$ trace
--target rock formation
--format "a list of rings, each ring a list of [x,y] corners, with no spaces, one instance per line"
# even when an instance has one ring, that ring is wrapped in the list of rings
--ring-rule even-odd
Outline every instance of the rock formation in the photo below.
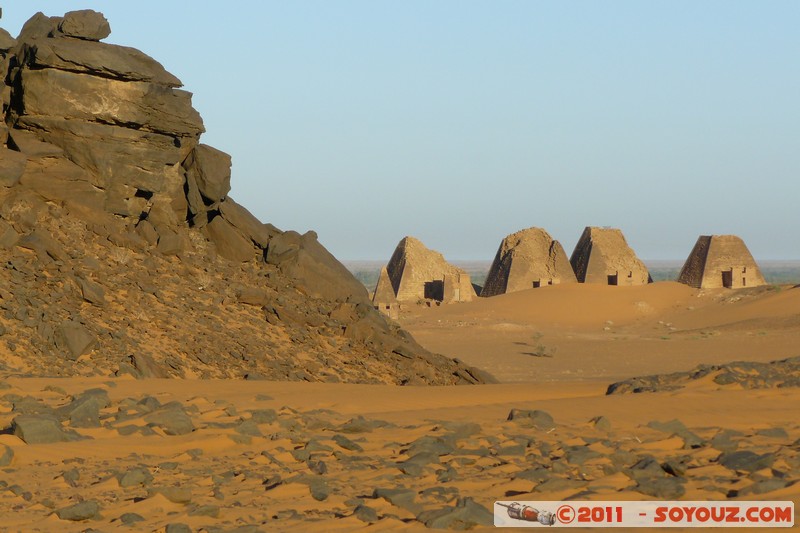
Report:
[[[679,276],[678,281],[696,288],[733,288],[754,287],[766,284],[758,266],[742,239],[734,235],[714,235],[710,236],[700,236],[685,263]]]
[[[387,266],[388,273],[397,301],[401,303],[415,303],[421,300],[430,300],[446,303],[471,301],[477,297],[468,274],[463,270],[448,263],[440,253],[429,249],[420,241],[414,237],[406,236],[399,242]]]
[[[578,281],[582,283],[598,283],[610,285],[640,285],[652,282],[647,268],[628,245],[622,232],[618,229],[612,228],[586,227],[573,252],[570,261]]]
[[[0,95],[0,258],[0,368],[10,372],[56,375],[130,373],[137,376],[238,377],[324,381],[451,384],[481,381],[479,373],[455,361],[425,352],[411,337],[374,311],[365,288],[319,243],[313,231],[302,235],[262,223],[230,197],[231,156],[199,142],[204,123],[178,79],[159,63],[136,49],[99,42],[111,32],[104,15],[86,10],[51,18],[38,13],[25,24],[17,40],[0,30]]]
[[[373,305],[377,310],[393,319],[397,319],[399,315],[399,304],[396,298],[386,266],[382,267],[372,299]]]
[[[563,248],[559,242],[554,240],[544,229],[532,227],[509,235],[502,241],[492,264],[480,296],[493,296],[501,294],[562,283],[576,282],[575,275]]]

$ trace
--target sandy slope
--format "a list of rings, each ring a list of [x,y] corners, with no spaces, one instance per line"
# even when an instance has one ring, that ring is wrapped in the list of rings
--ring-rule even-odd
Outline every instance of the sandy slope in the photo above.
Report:
[[[50,407],[62,406],[88,388],[106,389],[111,403],[100,412],[100,427],[74,429],[90,439],[50,444],[26,444],[12,434],[0,435],[0,443],[14,449],[12,463],[0,470],[0,506],[5,509],[2,527],[12,531],[82,531],[92,527],[102,530],[163,531],[168,523],[182,523],[201,531],[231,531],[244,526],[263,531],[421,531],[432,516],[446,516],[465,497],[487,510],[495,499],[554,500],[569,498],[604,500],[649,499],[772,499],[800,501],[800,388],[748,390],[701,379],[678,391],[605,396],[606,385],[619,378],[691,368],[697,363],[739,359],[770,360],[794,354],[800,338],[800,289],[702,292],[667,282],[636,288],[568,286],[543,289],[434,309],[416,309],[402,320],[425,345],[494,372],[509,383],[466,387],[405,387],[310,383],[246,382],[234,380],[158,380],[7,377],[0,398],[0,423],[7,428],[14,417],[11,406],[27,395]],[[176,400],[196,428],[189,434],[172,436],[148,422],[139,402],[150,395],[163,405]],[[61,521],[54,512],[80,500],[97,501],[101,514],[85,522]],[[766,465],[751,471],[722,466],[724,452],[751,451],[765,458]],[[553,419],[552,427],[506,418],[512,409],[547,411]],[[649,461],[682,465],[685,472],[678,477],[641,467]],[[153,479],[122,487],[121,476],[135,468],[144,468]],[[558,348],[549,358],[523,355],[541,345]],[[143,520],[124,527],[121,516],[135,512]],[[683,424],[660,430],[657,423],[676,419]],[[403,494],[388,495],[380,489],[407,489]],[[589,422],[602,415],[611,426]]]
[[[400,322],[426,347],[488,370],[503,381],[526,381],[588,379],[616,380],[637,375],[685,370],[701,363],[717,363],[740,359],[767,361],[800,354],[800,289],[788,287],[750,289],[733,292],[726,290],[698,290],[673,282],[661,282],[639,287],[614,287],[577,284],[556,286],[513,293],[466,304],[452,305],[431,309],[411,309]]]

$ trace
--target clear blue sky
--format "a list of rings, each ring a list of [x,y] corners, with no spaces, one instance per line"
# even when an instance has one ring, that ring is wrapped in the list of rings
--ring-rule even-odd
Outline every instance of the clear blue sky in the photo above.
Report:
[[[133,1],[4,1],[2,26],[14,34],[37,9],[54,16],[81,7],[104,11],[112,26],[111,42],[137,47],[154,57],[185,82],[208,129],[202,140],[233,155],[233,197],[262,219],[284,229],[317,230],[321,240],[339,259],[388,259],[396,243],[407,233],[416,236],[451,259],[492,259],[503,236],[528,226],[544,226],[570,253],[585,225],[620,226],[642,259],[685,259],[699,234],[732,233],[742,236],[758,259],[799,259],[800,251],[800,2],[793,1],[443,1]]]

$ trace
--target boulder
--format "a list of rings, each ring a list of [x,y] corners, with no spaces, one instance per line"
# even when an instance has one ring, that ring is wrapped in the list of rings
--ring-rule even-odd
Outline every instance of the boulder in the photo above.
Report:
[[[417,520],[425,524],[425,527],[439,529],[454,529],[459,530],[470,529],[481,526],[490,527],[494,524],[494,514],[483,506],[473,501],[472,498],[466,497],[464,498],[459,498],[455,506],[437,510],[426,511],[421,513],[417,516]]]
[[[89,520],[98,516],[100,509],[99,504],[93,500],[88,500],[62,508],[56,511],[56,515],[62,520],[77,521]]]
[[[158,232],[157,251],[165,255],[178,255],[184,248],[184,243],[182,237],[177,233],[167,228],[161,228]]]
[[[66,13],[58,27],[61,33],[67,36],[94,41],[98,41],[110,35],[111,31],[109,23],[103,14],[92,10],[86,9]]]
[[[0,51],[5,52],[15,47],[17,43],[15,39],[4,29],[0,28]]]
[[[8,132],[10,140],[9,145],[28,157],[40,157],[61,156],[65,153],[61,148],[48,142],[44,142],[29,132],[17,129],[13,129]]]
[[[0,467],[9,466],[13,460],[14,454],[13,450],[9,447],[5,445],[1,445],[3,452],[0,456]]]
[[[165,406],[147,415],[145,419],[149,426],[156,426],[163,430],[166,435],[182,435],[190,433],[195,429],[191,419],[186,413],[181,406],[174,404],[166,404]]]
[[[739,471],[752,472],[771,467],[776,459],[775,455],[771,453],[760,455],[748,450],[737,451],[722,453],[718,459],[721,465],[731,470]]]
[[[20,183],[39,194],[46,200],[58,202],[63,202],[69,206],[81,208],[88,212],[95,212],[98,206],[103,206],[105,198],[103,192],[89,182],[89,176],[84,170],[65,158],[38,158],[29,160],[20,179]]]
[[[188,174],[193,176],[201,195],[213,203],[222,201],[230,190],[231,166],[231,157],[226,153],[204,144],[199,144],[190,154],[184,164]]]
[[[83,325],[79,322],[75,321],[66,321],[58,328],[56,338],[56,345],[65,352],[67,357],[72,360],[77,360],[80,356],[90,352],[93,348],[96,342],[96,337]]]
[[[49,17],[40,12],[36,12],[23,26],[17,38],[17,43],[27,43],[33,40],[43,39],[60,33],[58,27],[63,19],[63,17]]]
[[[132,194],[119,196],[131,197],[139,190],[152,193],[163,191],[168,181],[166,177],[171,170],[173,181],[182,181],[177,168],[170,169],[181,160],[183,150],[176,145],[176,139],[170,135],[93,122],[81,119],[72,119],[50,116],[24,116],[19,119],[17,126],[28,130],[69,155],[69,159],[87,172],[87,177],[94,185],[107,189],[116,184],[128,186],[132,189]],[[130,161],[137,161],[134,166]],[[187,143],[194,142],[187,139]]]
[[[98,284],[88,279],[83,278],[79,278],[78,283],[82,296],[85,301],[98,306],[103,306],[105,303],[105,294],[103,288]]]
[[[60,442],[64,442],[72,440],[68,434],[64,432],[58,419],[52,416],[46,415],[32,415],[25,414],[17,416],[13,419],[11,429],[14,435],[15,435],[28,444],[44,444]]]
[[[19,152],[10,150],[4,148],[0,148],[0,186],[7,187],[14,187],[19,181],[24,172],[27,161],[26,156]]]
[[[547,431],[555,427],[554,420],[550,414],[541,410],[534,410],[512,409],[506,419],[509,421],[521,422],[525,424],[529,424],[540,430]]]
[[[245,208],[237,203],[231,197],[227,197],[219,204],[219,209],[222,217],[244,235],[249,238],[257,245],[263,249],[267,249],[269,243],[271,238],[279,233],[269,226],[262,223]]]
[[[269,244],[267,261],[271,262],[269,256],[272,255],[273,261],[277,261],[282,272],[294,280],[297,286],[312,297],[341,301],[360,302],[370,304],[366,288],[326,249],[318,242],[316,232],[310,231],[295,240],[297,249],[293,250],[294,243],[286,241],[293,239],[294,232],[287,232],[272,238]],[[281,249],[288,246],[288,250],[278,254],[273,253],[274,248]]]
[[[215,244],[218,254],[222,257],[229,260],[239,262],[249,261],[255,257],[255,249],[251,241],[242,236],[235,228],[222,217],[217,216],[208,223],[204,230],[207,234],[210,240]]]
[[[0,219],[0,249],[9,249],[16,245],[19,239],[19,235],[14,228],[4,221]]]
[[[124,124],[136,129],[180,137],[196,137],[204,131],[202,120],[191,104],[191,93],[151,83],[117,80],[52,69],[32,70],[25,68],[22,72],[22,102],[26,115],[42,115],[115,124]]]
[[[160,63],[135,48],[103,43],[80,41],[65,39],[48,39],[36,43],[36,47],[27,47],[24,53],[27,60],[34,66],[86,73],[119,80],[148,82],[171,87],[179,87],[183,85],[178,78],[166,71]],[[0,36],[0,46],[3,41]]]

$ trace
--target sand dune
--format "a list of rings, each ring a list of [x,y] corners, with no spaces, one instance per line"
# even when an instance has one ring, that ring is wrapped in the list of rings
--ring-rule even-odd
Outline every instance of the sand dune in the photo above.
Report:
[[[724,289],[698,290],[673,282],[660,282],[640,287],[611,287],[596,285],[563,285],[523,291],[463,304],[411,310],[400,321],[427,348],[462,360],[491,372],[502,381],[531,381],[571,379],[621,379],[637,375],[685,370],[701,363],[717,363],[740,359],[766,361],[797,355],[800,342],[800,289],[788,287],[763,287],[732,292]]]

